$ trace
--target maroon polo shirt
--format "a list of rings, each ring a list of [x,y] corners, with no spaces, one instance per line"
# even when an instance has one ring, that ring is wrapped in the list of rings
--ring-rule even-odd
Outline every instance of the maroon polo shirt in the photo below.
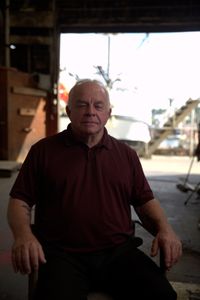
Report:
[[[21,199],[31,206],[36,205],[35,222],[40,241],[44,244],[57,246],[72,252],[86,252],[104,249],[123,242],[133,233],[131,218],[130,205],[139,206],[152,199],[153,194],[145,177],[136,152],[131,148],[108,135],[105,129],[103,138],[99,144],[91,148],[80,141],[76,140],[69,125],[67,129],[57,135],[43,139],[32,146],[10,193],[11,197]]]

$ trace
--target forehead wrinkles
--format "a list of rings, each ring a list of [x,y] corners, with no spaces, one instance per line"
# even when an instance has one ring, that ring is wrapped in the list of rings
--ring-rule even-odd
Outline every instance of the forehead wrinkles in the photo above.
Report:
[[[73,100],[77,101],[78,100],[87,101],[91,101],[109,103],[109,101],[106,93],[104,89],[101,87],[97,85],[88,85],[88,88],[85,84],[85,86],[77,86],[73,94]]]

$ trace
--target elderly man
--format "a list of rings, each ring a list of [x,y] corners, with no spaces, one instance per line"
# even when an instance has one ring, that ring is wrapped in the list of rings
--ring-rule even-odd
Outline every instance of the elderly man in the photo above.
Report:
[[[90,291],[98,291],[106,293],[116,300],[140,299],[169,300],[176,299],[176,294],[169,283],[156,264],[138,248],[135,242],[130,207],[132,205],[146,228],[155,236],[152,245],[151,255],[155,256],[161,247],[164,254],[166,268],[170,269],[177,261],[181,254],[181,243],[168,222],[145,177],[136,152],[126,145],[108,135],[105,125],[111,113],[109,95],[103,84],[95,80],[86,79],[76,83],[69,93],[69,101],[66,110],[71,121],[66,130],[53,136],[41,140],[32,146],[10,193],[11,197],[8,209],[8,219],[15,239],[12,251],[12,258],[14,270],[23,274],[28,274],[37,269],[39,273],[35,299],[78,300],[85,300]],[[35,204],[35,231],[33,235],[30,224],[30,215],[31,209]]]

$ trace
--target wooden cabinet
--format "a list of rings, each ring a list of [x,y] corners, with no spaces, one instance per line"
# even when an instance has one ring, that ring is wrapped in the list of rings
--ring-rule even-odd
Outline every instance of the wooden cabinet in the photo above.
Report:
[[[13,160],[22,162],[26,156],[32,144],[46,136],[46,106],[47,92],[37,88],[35,83],[31,75],[26,73],[20,72],[15,69],[11,69],[0,67],[0,160]]]

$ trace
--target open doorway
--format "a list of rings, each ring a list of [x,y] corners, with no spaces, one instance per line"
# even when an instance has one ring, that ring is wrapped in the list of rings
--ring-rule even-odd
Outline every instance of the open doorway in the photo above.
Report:
[[[200,47],[198,41],[200,37],[200,32],[183,32],[179,33],[119,33],[115,34],[103,33],[61,34],[59,92],[59,131],[64,130],[69,122],[65,112],[65,107],[67,103],[69,90],[78,79],[89,78],[98,79],[107,85],[110,93],[112,108],[112,118],[108,123],[108,131],[117,138],[129,143],[136,148],[142,143],[143,147],[159,135],[167,123],[171,119],[171,131],[167,138],[163,139],[154,151],[166,153],[171,151],[175,154],[191,154],[196,145],[198,133],[198,124],[200,120],[200,115],[198,102],[200,97],[198,74],[200,63],[199,55]],[[174,118],[187,103],[188,99],[197,101],[178,122]]]

